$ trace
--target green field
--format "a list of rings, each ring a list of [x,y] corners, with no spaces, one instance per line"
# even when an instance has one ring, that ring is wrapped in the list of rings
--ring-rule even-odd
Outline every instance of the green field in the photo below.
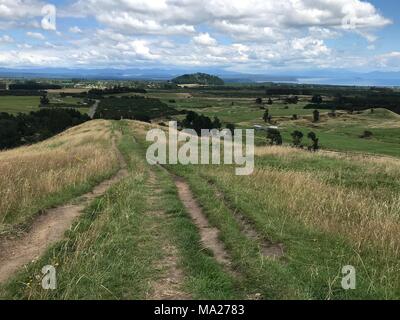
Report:
[[[34,96],[0,96],[0,112],[4,112],[14,114],[20,113],[25,113],[33,111],[39,111],[39,105],[40,97]]]
[[[306,136],[308,132],[313,131],[318,135],[322,148],[332,150],[351,152],[378,154],[400,157],[400,115],[384,109],[375,109],[373,115],[368,109],[358,114],[349,114],[337,109],[338,116],[334,118],[328,117],[328,110],[319,110],[321,114],[321,121],[317,123],[312,122],[313,109],[304,109],[304,106],[310,103],[311,96],[301,96],[298,104],[285,104],[284,97],[273,97],[273,105],[264,104],[261,106],[256,104],[255,99],[262,94],[258,92],[250,92],[254,97],[248,98],[249,92],[245,93],[245,97],[232,97],[227,93],[217,96],[209,92],[191,92],[182,90],[178,92],[152,91],[149,96],[158,98],[178,110],[189,110],[197,112],[212,118],[216,116],[224,123],[234,123],[237,127],[246,128],[251,128],[255,125],[267,125],[262,118],[266,108],[281,130],[284,140],[284,144],[290,145],[292,140],[290,134],[295,130],[301,130]],[[266,134],[258,132],[256,141],[258,145],[266,145]],[[359,138],[366,129],[374,134],[370,139]],[[295,113],[300,120],[293,121],[292,117]],[[179,116],[175,118],[180,120],[185,116]],[[302,142],[308,144],[307,138]],[[175,99],[175,104],[169,101]]]
[[[28,113],[32,111],[38,111],[39,109],[40,97],[36,96],[0,96],[0,112],[4,112],[12,114],[24,113]],[[68,97],[62,98],[58,96],[50,96],[50,102],[55,104],[64,103],[76,105],[78,110],[82,113],[86,113],[89,111],[89,107],[84,107],[78,106],[78,102],[82,102],[82,99]]]

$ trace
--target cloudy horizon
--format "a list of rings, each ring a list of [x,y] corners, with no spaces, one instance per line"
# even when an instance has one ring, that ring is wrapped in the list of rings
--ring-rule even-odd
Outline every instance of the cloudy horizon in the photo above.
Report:
[[[340,69],[356,71],[400,71],[400,48],[396,36],[399,26],[394,15],[400,6],[396,1],[322,0],[294,0],[278,2],[270,0],[259,1],[217,0],[208,1],[198,0],[70,0],[48,2],[36,0],[0,0],[0,67],[14,68],[19,67],[116,68],[217,68],[229,71],[252,73],[300,71],[319,69]],[[52,7],[56,12],[54,22]]]

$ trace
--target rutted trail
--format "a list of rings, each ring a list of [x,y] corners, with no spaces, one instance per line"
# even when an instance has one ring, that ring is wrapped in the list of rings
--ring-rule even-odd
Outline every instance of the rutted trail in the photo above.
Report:
[[[65,231],[69,229],[76,218],[82,214],[85,207],[94,199],[105,194],[111,186],[118,182],[128,175],[126,162],[113,141],[114,149],[117,154],[120,165],[120,170],[111,179],[104,181],[95,187],[92,191],[73,200],[68,204],[47,210],[34,221],[29,231],[21,237],[17,239],[5,240],[0,244],[0,284],[6,281],[25,265],[39,258],[46,250],[51,245],[63,239]]]
[[[163,249],[165,256],[158,267],[164,269],[164,273],[162,277],[158,279],[152,285],[152,292],[147,297],[147,299],[154,300],[184,300],[191,299],[191,296],[182,290],[182,287],[185,280],[185,275],[183,270],[179,266],[179,261],[178,263],[179,255],[176,246],[170,241],[164,244]],[[148,199],[150,206],[154,206],[155,202],[159,201],[160,194],[163,190],[157,186],[157,179],[154,172],[150,170],[149,182],[153,192],[153,196]],[[166,213],[162,210],[151,210],[148,214],[156,216],[161,220],[166,219]]]
[[[175,182],[180,198],[195,224],[198,227],[202,242],[204,247],[212,251],[215,259],[231,274],[236,275],[236,271],[233,270],[230,257],[224,246],[223,242],[219,238],[219,230],[211,226],[194,196],[191,191],[189,186],[183,178],[174,176]]]
[[[258,243],[260,248],[260,252],[266,257],[274,259],[278,259],[284,256],[284,247],[282,243],[274,243],[260,234],[256,229],[252,223],[247,219],[245,215],[241,212],[231,203],[227,199],[225,194],[219,190],[213,182],[209,179],[207,179],[208,184],[209,182],[210,188],[214,189],[216,195],[232,213],[232,215],[238,224],[240,228],[242,233],[248,238]]]

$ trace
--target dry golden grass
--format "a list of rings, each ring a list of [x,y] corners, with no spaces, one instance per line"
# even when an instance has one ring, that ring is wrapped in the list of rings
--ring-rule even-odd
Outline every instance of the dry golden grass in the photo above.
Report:
[[[4,152],[0,152],[0,229],[7,224],[23,223],[38,210],[40,210],[48,197],[62,192],[68,188],[73,188],[110,173],[115,169],[118,164],[117,158],[112,143],[112,134],[111,122],[101,120],[89,122],[66,131],[61,134],[41,143]]]
[[[257,203],[258,207],[265,208],[265,215],[270,210],[275,210],[281,212],[283,221],[299,221],[310,227],[332,234],[340,235],[350,240],[356,248],[379,248],[381,254],[390,257],[400,257],[400,195],[392,192],[390,196],[378,200],[373,196],[374,191],[352,189],[339,186],[334,186],[320,177],[316,177],[312,173],[292,171],[286,171],[269,168],[257,168],[251,177],[235,177],[230,170],[213,169],[209,167],[208,175],[217,176],[223,186],[240,185],[241,195],[245,194],[250,203]]]

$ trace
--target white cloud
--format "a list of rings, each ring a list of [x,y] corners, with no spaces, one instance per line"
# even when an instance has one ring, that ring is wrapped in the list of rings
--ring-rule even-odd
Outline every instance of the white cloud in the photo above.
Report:
[[[396,70],[400,70],[400,52],[398,51],[395,51],[377,56],[375,60],[376,60],[376,64],[380,67],[387,68],[395,68]]]
[[[211,37],[209,33],[200,33],[200,34],[194,37],[193,38],[194,43],[198,45],[205,46],[213,46],[217,45],[217,40]]]
[[[78,34],[82,33],[82,30],[77,26],[73,26],[75,27],[71,27],[69,30],[69,32],[73,33]]]
[[[45,40],[45,36],[42,34],[38,32],[30,32],[30,31],[26,33],[27,36],[38,40]]]
[[[41,1],[31,0],[0,0],[0,20],[16,20],[20,19],[36,17],[41,16],[41,12],[42,8],[45,4]]]
[[[285,1],[265,0],[75,0],[69,7],[57,6],[59,24],[63,23],[63,18],[71,16],[93,18],[97,21],[98,29],[91,33],[90,37],[82,31],[83,27],[78,21],[68,31],[76,36],[65,33],[65,40],[60,37],[45,44],[50,59],[48,63],[40,57],[45,56],[39,44],[20,39],[16,46],[22,54],[13,53],[13,62],[23,64],[33,60],[36,66],[42,62],[46,65],[54,63],[72,66],[77,64],[91,66],[133,66],[144,64],[155,66],[162,64],[168,65],[219,66],[230,68],[259,70],[275,68],[315,67],[357,65],[364,65],[368,62],[383,65],[392,63],[397,58],[384,56],[371,60],[354,57],[349,53],[337,53],[331,43],[347,33],[353,33],[372,42],[376,39],[376,30],[391,23],[369,2],[357,0],[289,0]],[[38,0],[0,0],[0,28],[30,28],[26,35],[34,39],[45,40],[45,36],[32,28],[40,28],[41,10],[44,3]],[[208,30],[202,33],[198,30]]]
[[[0,43],[10,43],[14,42],[14,39],[11,37],[7,35],[2,35],[4,36],[0,36]]]

